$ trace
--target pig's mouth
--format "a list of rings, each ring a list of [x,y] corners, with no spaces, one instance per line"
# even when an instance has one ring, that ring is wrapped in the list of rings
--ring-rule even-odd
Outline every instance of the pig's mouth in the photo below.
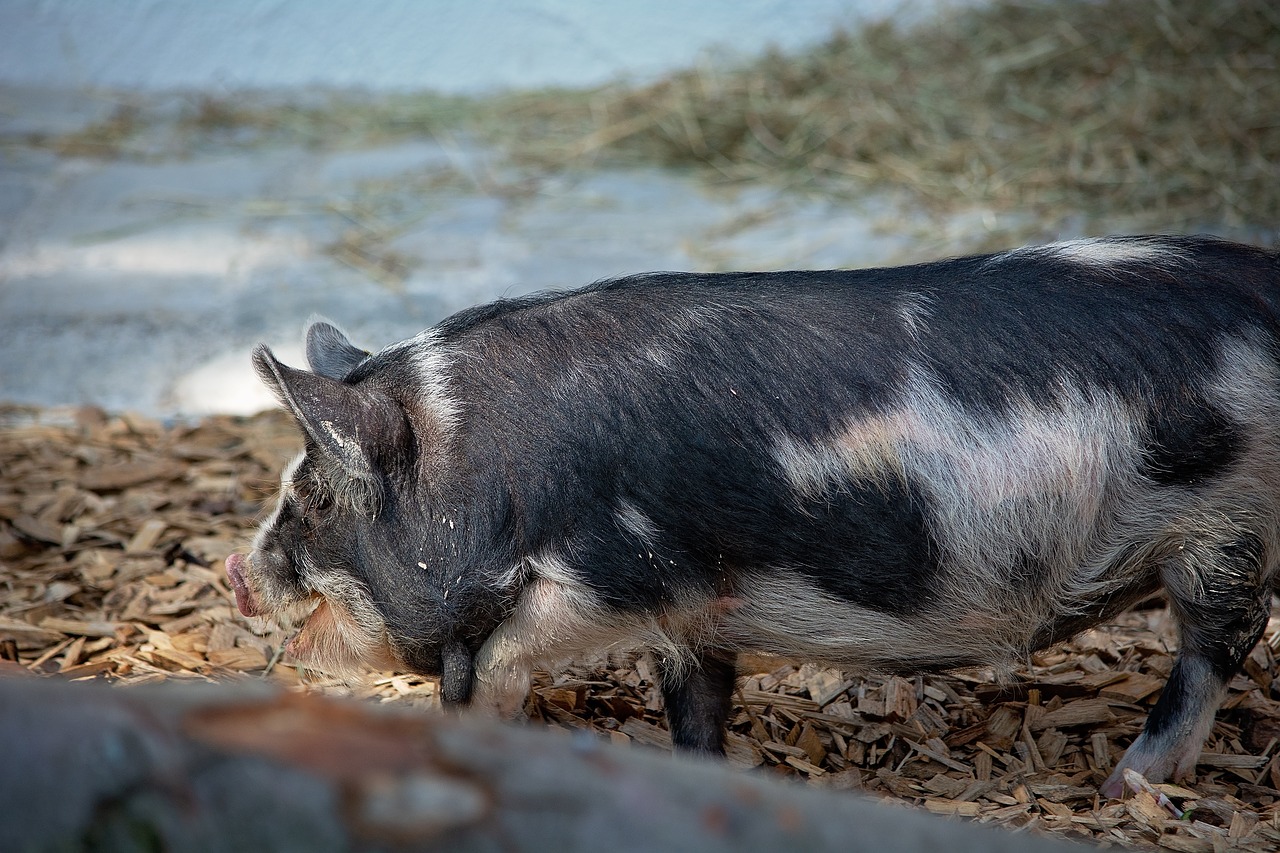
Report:
[[[274,612],[263,606],[257,594],[249,582],[248,575],[252,567],[251,559],[245,555],[231,554],[225,561],[226,572],[240,612],[247,617],[258,617],[273,616],[281,626],[298,628],[303,625],[316,609],[323,597],[316,593]]]
[[[248,556],[233,553],[225,559],[225,566],[229,582],[235,597],[237,607],[241,614],[247,617],[254,617],[266,615],[249,585],[246,576],[246,570],[250,565]],[[294,634],[285,645],[286,650],[296,657],[305,657],[311,643],[302,636],[306,628],[306,623],[321,602],[321,596],[316,596],[306,603],[306,612],[298,618],[287,620],[293,624]]]
[[[306,662],[314,658],[317,653],[317,646],[323,644],[323,638],[332,621],[330,614],[331,602],[321,594],[313,594],[311,598],[300,605],[297,612],[288,620],[287,625],[292,634],[283,647],[296,660]]]
[[[316,669],[338,675],[357,671],[363,665],[383,670],[397,669],[399,665],[384,630],[370,630],[366,619],[363,623],[343,601],[314,590],[304,597],[291,601],[279,608],[264,608],[249,581],[253,566],[249,557],[234,553],[225,560],[227,575],[239,610],[245,617],[272,616],[282,628],[293,631],[293,635],[285,644],[285,650],[291,657]]]
[[[247,583],[244,572],[247,558],[239,554],[232,554],[226,558],[225,565],[228,576],[236,601],[237,607],[242,614],[249,617],[261,615],[261,611]]]
[[[295,635],[285,644],[285,649],[293,659],[309,667],[338,676],[352,675],[370,667],[377,670],[394,670],[401,668],[384,630],[372,632],[357,619],[342,601],[322,594],[315,594],[308,603],[310,610],[293,623],[297,626]]]

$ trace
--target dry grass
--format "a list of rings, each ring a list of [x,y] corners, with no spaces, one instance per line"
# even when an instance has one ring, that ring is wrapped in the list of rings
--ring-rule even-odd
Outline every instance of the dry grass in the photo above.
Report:
[[[462,127],[482,112],[482,102],[430,93],[376,95],[366,92],[316,90],[251,91],[223,94],[180,92],[157,94],[126,92],[100,95],[114,98],[118,106],[106,118],[70,133],[49,137],[33,136],[24,141],[48,147],[62,155],[104,159],[169,160],[212,149],[248,149],[284,145],[320,149],[354,148],[430,136]]]
[[[1000,235],[1005,242],[1041,236],[1067,219],[1076,231],[1213,230],[1268,243],[1280,239],[1280,10],[1271,0],[998,0],[911,23],[888,21],[837,34],[824,43],[797,54],[772,53],[740,65],[708,61],[639,89],[613,86],[593,91],[520,92],[478,100],[427,93],[393,94],[310,92],[179,96],[179,104],[126,102],[109,120],[47,143],[69,155],[171,157],[208,145],[297,144],[330,148],[462,133],[506,149],[517,163],[540,170],[629,161],[699,168],[717,180],[781,182],[805,191],[842,194],[888,191],[942,213],[977,210],[1016,215],[1022,226]]]
[[[1038,215],[1072,213],[1091,221],[1124,222],[1139,230],[1276,224],[1280,215],[1280,8],[1271,1],[1000,0],[909,26],[888,22],[841,34],[798,56],[773,53],[741,67],[699,66],[635,91],[604,89],[586,103],[531,97],[507,112],[514,134],[530,123],[556,131],[541,138],[524,134],[523,155],[561,164],[596,150],[674,165],[697,165],[734,180],[780,179],[817,190],[896,189],[943,210],[973,206]]]

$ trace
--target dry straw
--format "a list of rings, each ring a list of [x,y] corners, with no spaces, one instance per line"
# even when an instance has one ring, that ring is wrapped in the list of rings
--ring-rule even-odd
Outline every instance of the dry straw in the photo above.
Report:
[[[1031,227],[1008,238],[1035,237],[1035,224],[1075,219],[1082,230],[1213,230],[1276,242],[1280,220],[1280,5],[1270,0],[997,0],[932,16],[890,20],[839,33],[802,53],[772,52],[749,62],[706,61],[642,87],[610,86],[598,90],[522,92],[476,100],[428,93],[298,93],[188,97],[176,123],[167,122],[165,110],[127,102],[106,121],[49,142],[65,154],[169,158],[209,145],[301,144],[331,149],[425,135],[453,139],[460,130],[503,148],[534,172],[599,163],[638,162],[700,168],[719,180],[779,182],[804,190],[845,195],[887,190],[940,212],[975,209],[1023,217]]]
[[[1037,213],[1062,210],[1157,228],[1274,226],[1280,218],[1280,8],[1271,0],[1185,0],[1070,2],[1000,0],[911,24],[888,21],[838,35],[806,53],[774,53],[731,69],[704,64],[640,89],[607,88],[590,99],[529,98],[505,112],[512,128],[535,124],[551,132],[525,144],[524,154],[554,160],[600,151],[676,165],[699,165],[733,179],[780,178],[821,189],[893,187],[941,209],[972,206]]]

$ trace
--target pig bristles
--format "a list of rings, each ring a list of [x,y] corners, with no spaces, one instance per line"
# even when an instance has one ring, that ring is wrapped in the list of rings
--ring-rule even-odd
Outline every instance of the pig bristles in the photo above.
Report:
[[[307,583],[320,597],[320,602],[303,625],[302,633],[308,636],[307,665],[336,676],[349,677],[362,673],[365,668],[388,669],[396,666],[383,622],[366,590],[355,583],[306,565]],[[316,636],[309,636],[314,628]]]
[[[343,679],[350,679],[365,676],[370,668],[377,670],[391,669],[396,667],[385,632],[375,635],[353,614],[334,598],[322,598],[294,640],[305,639],[305,647],[297,650],[304,653],[307,667]]]
[[[322,460],[317,460],[317,464],[320,484],[328,492],[328,496],[337,504],[369,518],[376,518],[382,510],[383,498],[381,485],[377,481],[354,477],[336,464],[327,464]]]

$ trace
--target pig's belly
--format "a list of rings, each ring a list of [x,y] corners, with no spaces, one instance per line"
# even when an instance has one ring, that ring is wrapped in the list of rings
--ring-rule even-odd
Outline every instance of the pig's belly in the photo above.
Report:
[[[1021,654],[1012,644],[1001,642],[997,633],[981,631],[976,624],[971,630],[960,632],[949,630],[932,619],[906,620],[852,607],[838,618],[823,618],[826,614],[802,613],[772,614],[766,619],[754,618],[759,609],[748,606],[740,613],[725,619],[718,631],[722,644],[738,652],[814,662],[855,669],[868,669],[901,673],[940,671],[975,664],[1007,665]]]
[[[901,673],[939,671],[970,665],[989,665],[1004,669],[1026,661],[1028,653],[1066,639],[1091,626],[1105,621],[1158,588],[1152,576],[1096,600],[1046,603],[1040,613],[1009,606],[959,606],[940,601],[909,615],[895,615],[834,599],[804,582],[759,579],[750,586],[752,594],[722,616],[717,631],[720,644],[735,651],[826,663],[849,668],[864,668]],[[986,601],[998,601],[1000,597],[994,589]]]

